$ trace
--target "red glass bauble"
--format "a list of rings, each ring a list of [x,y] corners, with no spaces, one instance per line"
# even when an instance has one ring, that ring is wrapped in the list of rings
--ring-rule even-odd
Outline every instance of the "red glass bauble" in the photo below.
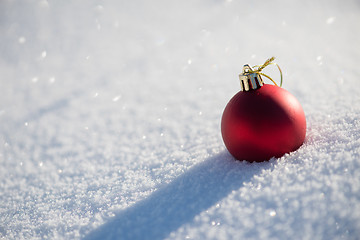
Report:
[[[222,116],[221,127],[222,136],[225,144],[229,152],[238,160],[246,160],[251,162],[255,161],[259,162],[267,160],[273,157],[280,157],[299,148],[304,143],[306,132],[306,121],[304,112],[300,104],[294,96],[284,89],[273,85],[265,84],[257,89],[249,91],[241,91],[236,94],[227,105]]]

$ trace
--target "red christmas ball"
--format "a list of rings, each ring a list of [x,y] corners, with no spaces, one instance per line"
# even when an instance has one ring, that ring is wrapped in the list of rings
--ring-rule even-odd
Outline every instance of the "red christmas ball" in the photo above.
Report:
[[[299,148],[304,143],[306,132],[306,121],[304,112],[300,104],[294,96],[284,89],[273,85],[265,84],[258,89],[247,91],[241,91],[236,94],[227,105],[224,111],[221,122],[221,130],[224,143],[228,150],[236,159],[259,162],[268,160],[273,157],[280,157]]]

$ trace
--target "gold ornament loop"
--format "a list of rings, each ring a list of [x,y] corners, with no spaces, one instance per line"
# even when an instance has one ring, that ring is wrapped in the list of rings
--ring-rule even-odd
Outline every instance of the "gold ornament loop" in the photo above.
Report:
[[[274,63],[275,57],[270,57],[272,58],[267,59],[264,64],[260,65],[257,65],[252,68],[256,68],[258,69],[250,70],[249,68],[248,73],[256,73],[261,75],[267,78],[273,82],[276,86],[278,86],[276,82],[269,76],[261,72],[264,68],[270,65],[276,65],[280,73],[281,80],[280,81],[280,88],[282,85],[283,81],[283,77],[282,72],[278,64]]]

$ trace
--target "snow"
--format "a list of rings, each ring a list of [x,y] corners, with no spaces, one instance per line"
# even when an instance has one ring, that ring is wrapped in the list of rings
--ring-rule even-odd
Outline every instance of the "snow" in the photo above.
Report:
[[[87,1],[5,0],[0,2],[0,234],[3,239],[313,239],[358,239],[360,235],[360,88],[358,84],[360,73],[357,63],[360,57],[360,4],[356,1],[261,1],[164,1],[115,1],[107,0]],[[284,88],[293,94],[303,106],[307,120],[307,135],[305,144],[298,150],[280,158],[261,163],[236,162],[225,149],[220,132],[220,118],[225,105],[240,88],[237,76],[245,63],[260,64],[274,55],[284,74]],[[275,67],[269,67],[264,71],[278,80],[280,76]]]

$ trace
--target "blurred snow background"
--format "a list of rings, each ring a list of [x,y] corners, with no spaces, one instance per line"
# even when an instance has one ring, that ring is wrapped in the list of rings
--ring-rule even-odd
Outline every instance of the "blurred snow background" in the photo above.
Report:
[[[360,239],[360,95],[358,62],[360,58],[360,5],[358,1],[182,1],[105,1],[30,1],[2,0],[0,6],[0,235],[4,239],[214,239]],[[238,76],[244,63],[259,64],[274,55],[284,72],[284,87],[296,96],[304,108],[308,125],[306,142],[298,151],[268,162],[251,164],[234,160],[225,150],[220,133],[220,118],[225,105],[239,89]],[[276,68],[269,67],[266,72],[278,79]]]

